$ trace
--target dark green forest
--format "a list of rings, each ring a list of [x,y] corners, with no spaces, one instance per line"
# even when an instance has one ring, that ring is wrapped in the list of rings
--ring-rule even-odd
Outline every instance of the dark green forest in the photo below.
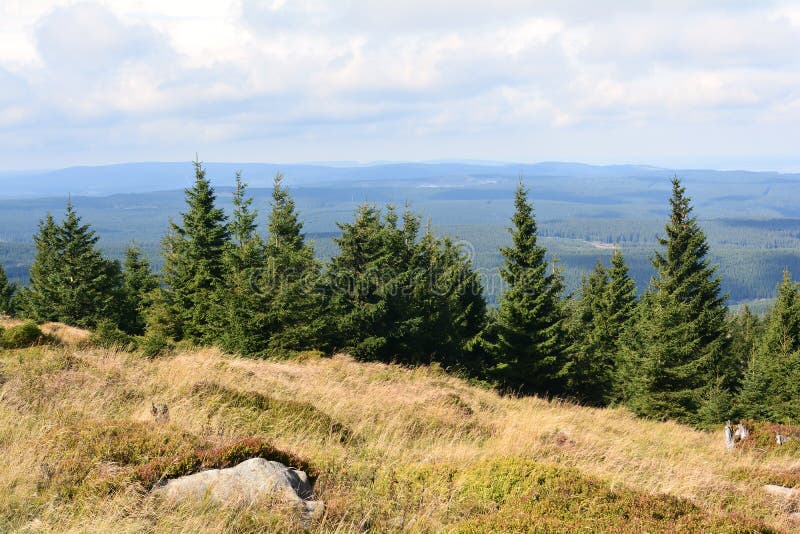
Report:
[[[179,345],[208,345],[251,357],[284,357],[304,351],[348,352],[361,359],[413,365],[434,363],[511,393],[556,396],[595,406],[625,405],[641,416],[709,426],[737,416],[787,423],[800,423],[800,297],[789,268],[796,268],[797,232],[788,220],[700,219],[682,181],[673,178],[660,225],[646,219],[571,218],[540,224],[536,195],[521,177],[508,198],[498,198],[466,215],[450,200],[436,212],[452,223],[436,226],[413,206],[396,207],[383,201],[345,203],[350,209],[320,207],[313,221],[306,220],[280,174],[274,180],[264,212],[239,173],[223,203],[200,162],[195,162],[194,185],[182,192],[180,213],[163,225],[158,246],[150,238],[160,218],[145,219],[140,227],[122,226],[126,210],[119,208],[105,215],[118,217],[114,244],[131,237],[125,248],[100,242],[108,219],[86,224],[81,215],[98,213],[69,201],[59,220],[47,211],[34,231],[33,244],[5,243],[0,274],[0,312],[40,321],[58,321],[95,330],[100,341],[136,349],[145,357],[156,357]],[[763,317],[744,305],[734,313],[728,305],[734,295],[776,299]],[[313,233],[310,228],[323,228],[333,220],[337,230]],[[733,283],[725,282],[728,272],[738,273]],[[41,200],[17,208],[30,211]],[[109,199],[85,199],[99,206]],[[20,260],[32,254],[30,265]]]

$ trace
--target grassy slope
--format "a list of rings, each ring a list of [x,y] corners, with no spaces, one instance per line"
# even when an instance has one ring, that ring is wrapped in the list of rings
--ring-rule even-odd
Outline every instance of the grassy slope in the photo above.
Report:
[[[262,506],[246,509],[222,508],[205,502],[171,506],[146,494],[153,468],[204,450],[229,451],[243,438],[264,438],[280,449],[298,454],[318,470],[317,497],[327,501],[326,516],[312,525],[314,531],[505,531],[721,531],[756,531],[763,526],[789,531],[798,527],[788,517],[794,503],[763,496],[759,486],[764,480],[743,480],[742,473],[788,473],[800,470],[800,460],[756,451],[725,453],[720,435],[698,432],[676,424],[642,421],[621,410],[597,410],[532,398],[504,398],[432,368],[406,369],[391,365],[358,363],[345,356],[289,362],[255,361],[230,357],[213,350],[194,350],[150,362],[132,354],[66,347],[0,351],[0,488],[0,530],[139,531],[231,531],[288,530],[300,528],[291,511]],[[151,402],[168,404],[171,419],[166,424],[152,421]]]

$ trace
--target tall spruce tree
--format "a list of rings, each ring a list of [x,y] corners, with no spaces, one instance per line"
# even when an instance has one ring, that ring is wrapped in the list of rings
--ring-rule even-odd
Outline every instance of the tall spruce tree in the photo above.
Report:
[[[566,343],[564,331],[564,311],[561,301],[563,285],[560,273],[549,265],[545,258],[546,250],[537,243],[537,226],[534,218],[532,205],[528,202],[528,191],[520,181],[515,196],[515,212],[512,218],[513,227],[509,229],[512,237],[512,246],[500,249],[505,261],[500,273],[507,286],[501,296],[495,320],[487,335],[488,346],[497,361],[493,374],[508,388],[529,393],[560,393],[562,389],[561,378]]]
[[[231,240],[224,254],[224,281],[219,287],[222,317],[218,321],[219,330],[217,337],[222,347],[226,350],[246,355],[256,355],[263,354],[268,344],[270,333],[265,316],[265,296],[257,286],[265,261],[264,243],[258,234],[256,220],[258,213],[252,207],[253,199],[246,196],[246,184],[242,181],[241,173],[237,172],[235,178],[235,188],[233,196],[233,212],[229,227]]]
[[[167,308],[159,317],[176,322],[168,328],[175,336],[199,343],[214,341],[216,332],[213,326],[215,311],[219,309],[218,292],[224,271],[223,258],[229,238],[229,232],[223,211],[216,207],[216,195],[200,161],[194,161],[195,181],[193,187],[185,190],[187,211],[181,214],[181,225],[170,220],[170,229],[163,241],[164,268],[163,279],[166,286],[162,301]]]
[[[274,180],[272,198],[272,207],[268,220],[268,230],[265,247],[266,257],[266,275],[262,291],[270,296],[267,314],[270,335],[267,351],[270,355],[279,356],[298,351],[321,347],[326,323],[324,312],[324,297],[321,285],[321,266],[316,259],[313,245],[306,241],[301,219],[288,189],[283,183],[283,176],[279,173]]]
[[[654,254],[651,260],[657,274],[638,307],[635,327],[625,346],[626,367],[630,372],[625,378],[627,404],[638,414],[659,419],[672,419],[699,424],[716,424],[729,415],[732,407],[731,392],[737,381],[736,367],[729,353],[725,319],[727,311],[725,304],[727,296],[720,293],[720,280],[707,258],[708,246],[705,236],[692,213],[690,202],[678,178],[672,180],[671,216],[665,227],[666,236],[658,240],[665,250]]]
[[[64,220],[58,226],[49,214],[39,225],[39,233],[33,238],[37,248],[37,255],[30,271],[30,286],[25,297],[25,311],[32,318],[43,321],[51,320],[82,327],[93,327],[101,320],[109,320],[115,323],[120,322],[120,309],[118,304],[122,298],[122,281],[119,263],[104,258],[96,247],[98,238],[89,224],[83,224],[72,205],[68,202]]]
[[[800,364],[800,286],[792,280],[789,271],[784,271],[782,281],[779,285],[777,298],[765,321],[763,332],[743,377],[742,387],[737,400],[740,413],[745,416],[754,419],[793,424],[800,423],[800,374],[797,369]]]
[[[0,315],[11,315],[13,311],[13,306],[14,302],[13,300],[16,290],[16,285],[9,282],[6,272],[0,263]]]
[[[120,323],[120,328],[127,333],[137,335],[143,334],[146,326],[145,315],[145,308],[151,293],[159,287],[158,278],[153,274],[149,261],[135,244],[131,244],[127,249],[123,269],[123,291],[125,298],[123,306],[124,311]]]

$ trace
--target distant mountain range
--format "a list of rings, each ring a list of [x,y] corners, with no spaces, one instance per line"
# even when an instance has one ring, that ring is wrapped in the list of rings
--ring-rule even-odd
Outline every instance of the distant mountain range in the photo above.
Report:
[[[546,177],[595,178],[662,178],[676,172],[684,176],[688,172],[637,165],[596,166],[574,163],[548,162],[532,164],[481,162],[383,163],[366,165],[326,163],[319,164],[223,163],[205,163],[209,178],[217,185],[231,185],[236,170],[241,170],[247,182],[254,187],[269,186],[276,172],[284,173],[288,184],[295,186],[330,185],[393,185],[397,186],[424,185],[457,187],[462,186],[498,185],[497,180],[507,185],[513,184],[520,175],[530,178]],[[96,166],[85,166],[43,171],[0,171],[0,198],[30,198],[67,195],[102,196],[120,193],[136,193],[184,188],[192,182],[193,172],[191,162],[144,162]],[[777,173],[753,173],[759,177],[775,177]],[[799,181],[800,175],[793,175]]]

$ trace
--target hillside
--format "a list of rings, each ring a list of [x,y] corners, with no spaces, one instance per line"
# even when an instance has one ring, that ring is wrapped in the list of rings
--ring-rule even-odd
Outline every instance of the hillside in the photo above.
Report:
[[[793,478],[800,465],[795,457],[757,450],[726,453],[719,433],[702,433],[677,424],[643,421],[620,409],[592,409],[534,398],[508,398],[451,376],[436,367],[411,369],[376,363],[359,363],[344,354],[326,359],[313,354],[286,362],[239,359],[211,349],[185,349],[170,357],[148,361],[139,355],[88,347],[80,331],[46,328],[62,345],[0,351],[0,487],[0,531],[244,531],[301,529],[291,512],[270,506],[234,510],[197,502],[172,507],[149,495],[146,472],[199,450],[240,451],[267,441],[319,474],[315,495],[326,502],[326,515],[311,525],[312,532],[448,531],[470,532],[530,530],[547,531],[760,531],[768,527],[788,532],[797,527],[789,517],[796,504],[762,494],[761,484]],[[152,420],[151,403],[168,405],[169,422]]]

